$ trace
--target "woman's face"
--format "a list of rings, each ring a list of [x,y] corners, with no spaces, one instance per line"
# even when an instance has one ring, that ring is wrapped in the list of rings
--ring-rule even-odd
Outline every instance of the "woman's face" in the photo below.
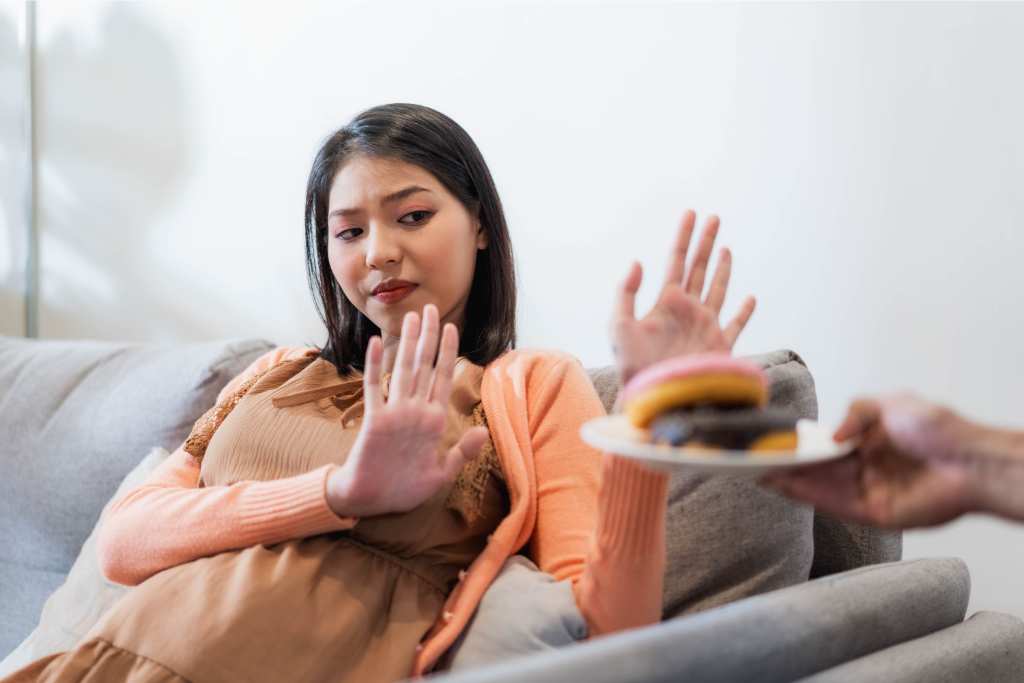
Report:
[[[465,307],[473,278],[477,251],[487,247],[486,238],[476,217],[428,171],[403,161],[357,155],[345,163],[335,176],[328,197],[328,257],[333,274],[349,301],[380,328],[385,339],[399,337],[403,316],[410,311],[420,312],[428,302],[437,306],[442,322],[453,322],[462,329]]]

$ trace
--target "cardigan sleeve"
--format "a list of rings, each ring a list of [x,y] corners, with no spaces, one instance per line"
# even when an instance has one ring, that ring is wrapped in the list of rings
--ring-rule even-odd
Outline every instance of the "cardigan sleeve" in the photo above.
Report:
[[[661,617],[662,588],[665,563],[665,521],[668,475],[616,456],[601,453],[584,443],[579,434],[583,422],[605,414],[600,399],[581,365],[575,359],[558,356],[532,384],[527,393],[531,443],[534,453],[538,503],[536,524],[531,541],[531,552],[540,569],[560,579],[571,579],[578,606],[593,636],[658,622]]]
[[[134,586],[159,571],[205,556],[261,544],[270,544],[350,528],[355,524],[355,519],[338,517],[326,502],[326,483],[333,464],[301,475],[267,482],[240,482],[227,486],[199,487],[200,464],[180,447],[153,472],[145,482],[112,503],[107,510],[99,529],[98,554],[101,570],[111,581]],[[221,391],[218,401],[229,395],[250,377],[307,350],[279,348],[261,357]]]

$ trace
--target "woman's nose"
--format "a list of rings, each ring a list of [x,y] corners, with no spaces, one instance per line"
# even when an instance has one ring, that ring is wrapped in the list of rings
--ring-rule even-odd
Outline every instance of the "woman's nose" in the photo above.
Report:
[[[366,244],[366,265],[370,268],[379,269],[389,264],[401,262],[401,249],[399,243],[387,228],[372,226]]]

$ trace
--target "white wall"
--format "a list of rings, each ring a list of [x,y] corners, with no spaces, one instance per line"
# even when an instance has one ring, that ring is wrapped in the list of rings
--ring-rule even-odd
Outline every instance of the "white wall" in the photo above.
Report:
[[[851,396],[910,387],[991,421],[1020,425],[1023,325],[1019,255],[1024,252],[1024,90],[1020,86],[1024,5],[889,4],[592,6],[584,3],[305,3],[226,3],[45,3],[40,6],[40,156],[44,294],[42,336],[166,340],[262,335],[282,343],[322,341],[303,276],[301,215],[307,167],[321,139],[364,107],[392,100],[425,103],[454,116],[475,137],[491,165],[508,210],[521,273],[521,342],[570,350],[590,365],[610,362],[604,328],[613,289],[634,256],[658,279],[676,220],[686,206],[722,214],[724,239],[736,252],[734,303],[745,293],[757,293],[761,305],[738,351],[793,347],[804,356],[817,379],[823,420],[837,421]],[[906,555],[961,555],[969,560],[974,579],[972,609],[1003,609],[1024,617],[1024,530],[972,518],[942,530],[907,535]]]
[[[24,169],[27,158],[25,129],[25,54],[20,45],[19,31],[23,20],[23,4],[8,0],[0,0],[0,335],[25,335],[25,264],[27,232],[24,223]]]

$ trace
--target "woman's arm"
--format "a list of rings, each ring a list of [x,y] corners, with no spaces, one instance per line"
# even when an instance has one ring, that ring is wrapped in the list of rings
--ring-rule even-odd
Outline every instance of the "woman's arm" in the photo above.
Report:
[[[325,494],[326,481],[333,466],[328,465],[303,475],[266,482],[240,482],[233,485],[198,488],[199,464],[180,448],[153,472],[148,481],[112,504],[103,520],[98,539],[98,554],[102,571],[110,581],[135,586],[159,571],[202,557],[225,551],[263,544],[270,544],[353,527],[355,519],[338,517],[327,504]]]
[[[601,484],[596,496],[596,529],[573,588],[592,636],[660,621],[665,549],[665,521],[668,475],[611,454],[601,456]],[[612,345],[623,384],[646,366],[668,358],[695,353],[729,352],[754,311],[755,301],[749,296],[731,322],[723,328],[719,322],[731,273],[731,253],[724,248],[703,300],[704,285],[720,221],[712,215],[706,223],[689,268],[686,263],[697,216],[690,210],[684,216],[670,255],[668,272],[654,308],[642,318],[635,317],[635,298],[643,278],[639,264],[634,263],[620,290],[610,326]],[[573,501],[572,483],[582,464],[597,458],[579,439],[579,426],[604,412],[591,383],[577,363],[560,364],[538,393],[539,407],[531,400],[531,420],[546,414],[545,424],[533,431],[540,504],[535,549],[540,567],[557,575],[560,570],[570,571],[580,563],[580,518],[566,514],[571,507],[583,508],[583,501]],[[562,456],[565,452],[577,454],[572,459]]]
[[[200,465],[180,447],[151,474],[147,481],[111,504],[101,524],[98,541],[98,554],[102,570],[109,580],[133,586],[162,570],[200,557],[259,544],[269,544],[349,528],[355,523],[355,519],[338,517],[331,509],[325,495],[326,482],[334,466],[326,466],[299,476],[267,482],[240,482],[233,485],[198,488]],[[218,403],[249,378],[279,363],[307,352],[303,349],[279,348],[263,356],[225,387],[218,398]]]
[[[559,579],[572,579],[577,603],[593,636],[658,622],[661,617],[662,588],[665,563],[665,522],[668,475],[611,455],[604,455],[585,444],[579,436],[580,426],[588,420],[605,414],[602,404],[585,372],[576,360],[558,356],[544,367],[535,369],[527,391],[528,411],[538,491],[538,511],[535,531],[531,541],[531,553],[539,568]]]

